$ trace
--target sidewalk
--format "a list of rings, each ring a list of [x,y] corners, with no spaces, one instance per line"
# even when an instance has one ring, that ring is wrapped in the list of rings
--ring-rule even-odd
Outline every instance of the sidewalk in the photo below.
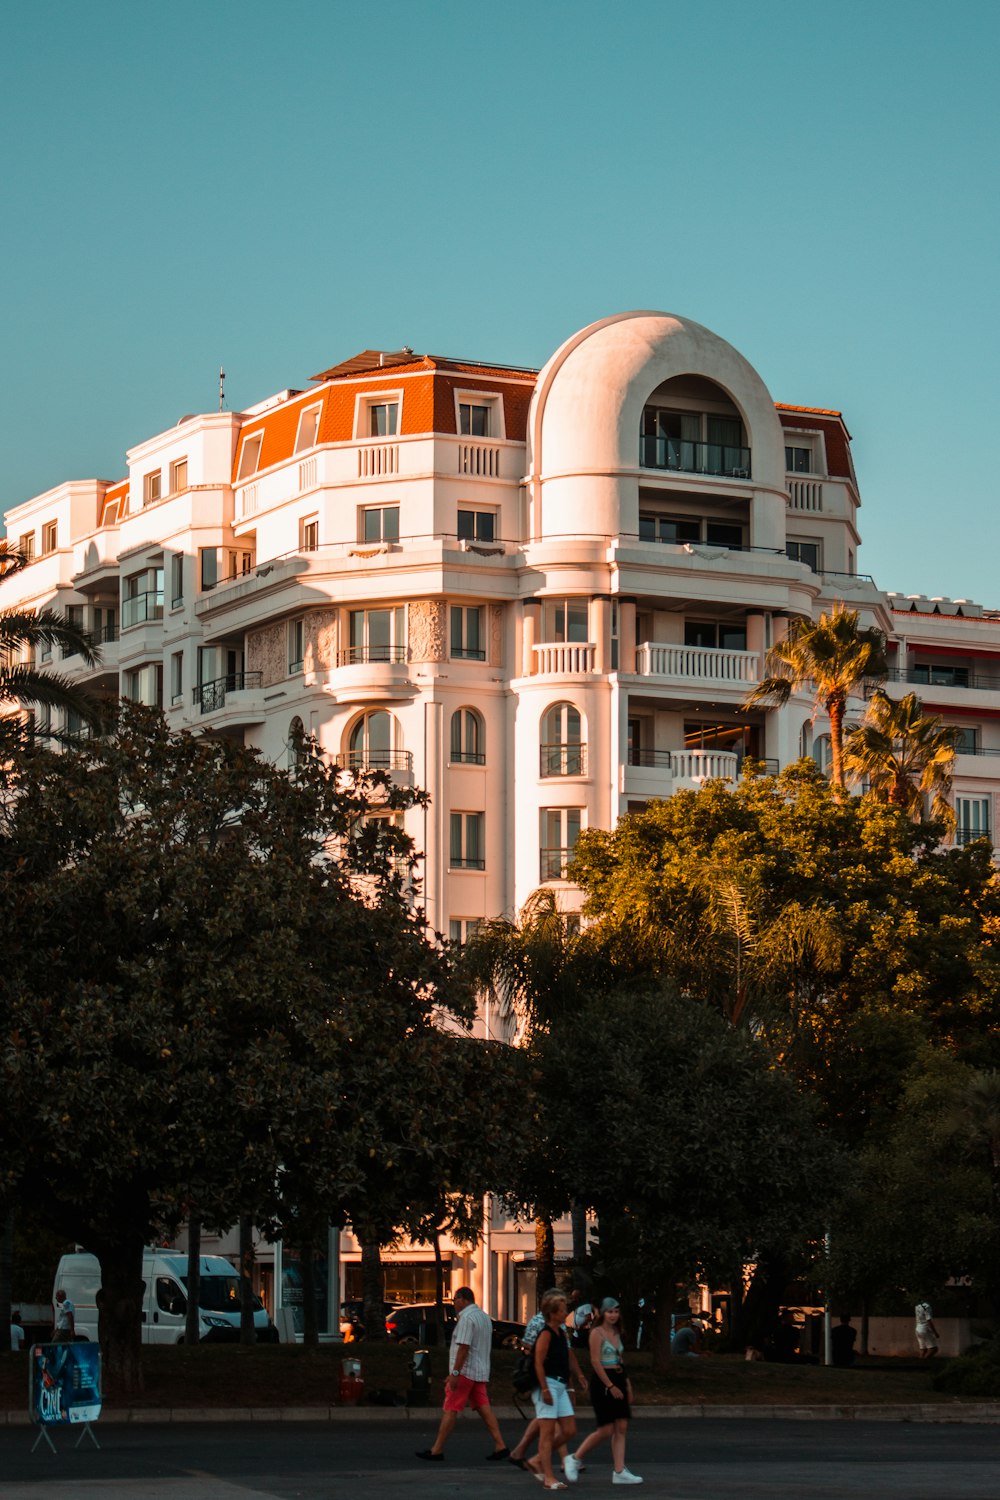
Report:
[[[633,1420],[689,1420],[693,1418],[792,1421],[855,1421],[1000,1425],[1000,1402],[952,1401],[934,1403],[781,1405],[753,1404],[675,1404],[632,1407]],[[439,1407],[382,1407],[362,1406],[320,1406],[273,1408],[105,1408],[99,1420],[101,1426],[117,1424],[299,1423],[304,1422],[348,1423],[390,1423],[410,1420],[426,1423],[438,1416]],[[0,1426],[30,1426],[26,1410],[10,1410],[0,1413]],[[511,1404],[493,1407],[500,1421],[528,1420],[527,1416]]]

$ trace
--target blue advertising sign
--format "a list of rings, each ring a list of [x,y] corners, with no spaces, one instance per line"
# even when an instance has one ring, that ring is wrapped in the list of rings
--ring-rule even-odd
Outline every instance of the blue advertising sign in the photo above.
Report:
[[[35,1344],[30,1350],[29,1385],[29,1414],[33,1422],[42,1425],[92,1423],[100,1417],[102,1403],[100,1384],[100,1348],[95,1342]]]

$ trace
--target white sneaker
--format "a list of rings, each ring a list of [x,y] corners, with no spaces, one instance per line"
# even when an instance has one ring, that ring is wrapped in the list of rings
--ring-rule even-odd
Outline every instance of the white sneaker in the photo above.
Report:
[[[626,1468],[621,1471],[613,1471],[612,1484],[616,1484],[631,1485],[640,1484],[644,1481],[641,1477],[634,1474]]]
[[[568,1482],[573,1483],[577,1482],[579,1475],[580,1467],[578,1461],[575,1456],[568,1454],[563,1463],[563,1472],[565,1477]]]

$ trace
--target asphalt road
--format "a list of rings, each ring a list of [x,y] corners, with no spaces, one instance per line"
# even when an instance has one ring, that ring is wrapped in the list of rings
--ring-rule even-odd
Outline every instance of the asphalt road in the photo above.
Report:
[[[73,1446],[76,1434],[65,1428],[56,1434],[57,1456],[42,1447],[31,1453],[34,1431],[23,1426],[0,1429],[0,1497],[4,1500],[284,1500],[341,1497],[345,1500],[409,1500],[475,1496],[477,1500],[512,1500],[541,1493],[529,1476],[509,1465],[483,1462],[490,1447],[476,1418],[461,1421],[443,1464],[433,1467],[416,1459],[413,1451],[431,1440],[436,1425],[430,1413],[426,1421],[239,1425],[97,1426],[102,1451]],[[629,1432],[628,1463],[646,1482],[636,1493],[676,1500],[868,1500],[995,1500],[1000,1496],[1000,1426],[881,1422],[740,1420],[638,1421]],[[610,1455],[601,1449],[572,1492],[578,1497],[612,1492]]]

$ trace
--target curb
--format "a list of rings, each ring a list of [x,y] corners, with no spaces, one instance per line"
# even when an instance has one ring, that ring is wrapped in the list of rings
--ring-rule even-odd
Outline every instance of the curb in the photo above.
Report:
[[[854,1421],[1000,1425],[1000,1402],[941,1403],[880,1405],[833,1405],[683,1404],[632,1407],[633,1420],[693,1420]],[[420,1408],[359,1406],[354,1407],[326,1406],[272,1408],[112,1408],[101,1412],[100,1425],[127,1425],[237,1423],[350,1423],[388,1423],[404,1421],[438,1421],[437,1405]],[[31,1426],[26,1410],[0,1412],[0,1426]],[[524,1420],[524,1414],[513,1406],[493,1406],[498,1419],[509,1421]]]

